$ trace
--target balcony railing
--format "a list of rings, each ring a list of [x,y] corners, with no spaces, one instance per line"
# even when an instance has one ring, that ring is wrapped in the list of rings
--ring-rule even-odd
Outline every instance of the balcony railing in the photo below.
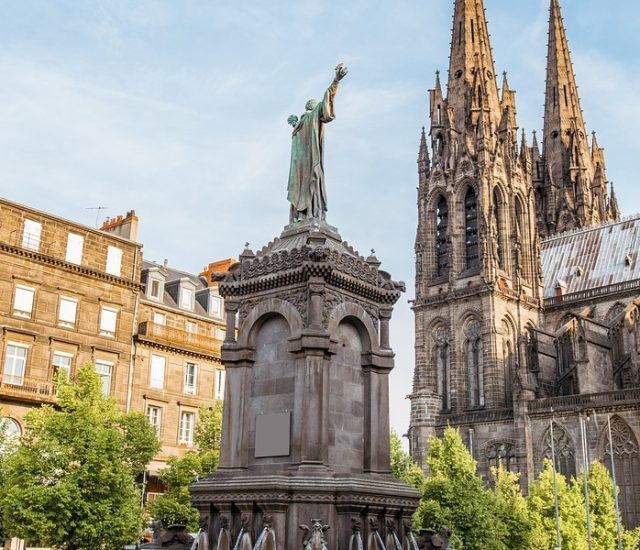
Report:
[[[530,403],[528,408],[530,413],[553,411],[556,412],[580,409],[603,408],[613,406],[632,404],[636,404],[640,402],[640,388],[633,388],[633,389],[613,391],[598,393],[555,397],[536,400]]]
[[[144,340],[151,340],[161,344],[182,348],[184,347],[211,354],[219,355],[221,348],[221,342],[213,338],[204,335],[166,326],[149,321],[140,322],[138,336]]]
[[[629,292],[635,292],[640,289],[640,278],[635,280],[627,281],[580,291],[560,296],[553,296],[544,299],[544,306],[547,308],[563,305],[567,303],[594,299],[611,294],[615,294]]]
[[[2,375],[0,378],[0,396],[4,396],[38,402],[54,402],[57,397],[56,385],[51,381],[42,379],[21,377],[8,375]]]

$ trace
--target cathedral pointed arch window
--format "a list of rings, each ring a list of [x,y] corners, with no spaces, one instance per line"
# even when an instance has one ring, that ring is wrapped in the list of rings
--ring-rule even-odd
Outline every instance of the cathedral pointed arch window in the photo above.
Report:
[[[468,404],[469,408],[480,408],[485,405],[484,384],[483,354],[481,332],[481,327],[479,321],[472,321],[466,328],[465,333],[464,354],[467,373],[467,382]]]
[[[505,404],[507,407],[511,407],[513,403],[513,389],[514,361],[514,353],[511,340],[508,340],[503,343],[504,379],[505,400]]]
[[[529,219],[527,211],[520,198],[518,197],[515,202],[515,226],[516,236],[514,250],[514,264],[516,271],[519,271],[522,277],[527,281],[532,281],[532,245],[531,241],[528,221]]]
[[[473,188],[469,187],[465,196],[465,248],[466,270],[472,270],[478,268],[479,264],[478,244],[477,201],[476,193]]]
[[[442,277],[447,275],[448,271],[448,230],[449,216],[447,200],[444,196],[440,196],[437,203],[436,210],[436,244],[437,266],[437,277]]]
[[[451,406],[450,371],[449,344],[448,345],[449,336],[446,328],[442,327],[435,330],[434,336],[435,344],[433,350],[433,361],[436,371],[437,393],[441,398],[441,408],[444,412],[450,410]]]
[[[544,441],[544,448],[543,457],[551,460],[555,452],[555,465],[556,471],[568,479],[576,476],[575,448],[569,435],[565,429],[553,420],[553,440],[554,448],[552,448],[551,426],[547,431]]]
[[[492,244],[495,248],[495,256],[499,268],[505,270],[505,260],[506,252],[504,230],[504,216],[501,198],[497,187],[493,190],[492,203],[492,228],[491,232]]]
[[[610,421],[611,429],[611,442],[609,441],[608,426],[605,425],[602,440],[603,453],[605,466],[612,472],[611,461],[611,446],[613,449],[613,455],[616,477],[615,481],[619,488],[619,500],[624,526],[630,529],[640,526],[640,450],[638,441],[633,431],[624,419],[617,415],[612,417]]]

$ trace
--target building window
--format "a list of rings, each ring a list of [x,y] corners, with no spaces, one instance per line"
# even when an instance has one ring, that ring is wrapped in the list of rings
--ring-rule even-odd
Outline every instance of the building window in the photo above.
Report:
[[[54,351],[52,360],[52,364],[54,376],[58,375],[58,382],[62,381],[62,379],[67,380],[71,377],[71,370],[73,355],[68,353],[58,351]]]
[[[157,312],[153,312],[153,320],[154,324],[164,326],[166,325],[166,315],[162,313]]]
[[[216,399],[224,400],[225,384],[225,371],[222,369],[216,369]]]
[[[449,350],[448,342],[449,338],[448,330],[443,327],[436,329],[434,334],[435,346],[433,349],[433,362],[435,365],[437,389],[438,394],[441,398],[441,408],[444,412],[450,410],[451,406]]]
[[[220,341],[224,341],[226,334],[225,335],[225,330],[217,328],[215,328],[214,331],[214,337],[215,339]]]
[[[149,384],[151,388],[162,389],[164,388],[165,369],[166,363],[166,358],[162,356],[153,355],[151,356],[150,371],[150,379]]]
[[[35,291],[35,289],[30,287],[20,285],[16,285],[14,297],[13,310],[13,315],[27,318],[31,318],[32,314]]]
[[[114,363],[101,360],[95,361],[95,371],[100,375],[102,383],[102,392],[104,396],[109,396],[111,388],[111,382]]]
[[[185,366],[184,381],[184,393],[194,395],[196,394],[197,374],[197,368],[196,364],[187,362]]]
[[[187,320],[186,323],[186,330],[188,334],[192,335],[196,335],[198,332],[198,326],[196,322],[191,321]]]
[[[465,197],[465,239],[466,269],[469,270],[477,268],[479,264],[477,221],[477,201],[475,191],[469,187]]]
[[[496,255],[499,268],[504,270],[505,266],[505,248],[503,228],[503,213],[498,190],[496,187],[493,192],[493,221],[492,219],[493,227],[493,233],[490,237],[495,241],[491,244],[496,247]]]
[[[117,321],[118,310],[112,308],[106,307],[101,307],[100,326],[100,335],[113,337],[115,336]]]
[[[468,377],[469,406],[472,408],[484,407],[484,376],[482,360],[482,341],[479,337],[467,341],[465,345],[465,352],[467,365]]]
[[[565,478],[569,479],[576,476],[575,451],[572,441],[566,430],[554,421],[553,426],[553,438],[555,457],[555,465],[556,471],[563,475]],[[551,429],[548,429],[545,439],[545,446],[544,457],[552,460]]]
[[[612,417],[610,421],[611,431],[611,441],[609,440],[608,427],[606,423],[604,428],[606,436],[603,440],[604,452],[604,464],[611,472],[611,447],[613,447],[613,455],[615,463],[616,475],[615,481],[619,488],[619,499],[624,525],[633,528],[640,525],[640,449],[637,438],[628,424],[618,415]]]
[[[192,412],[182,412],[180,420],[179,433],[178,443],[189,447],[193,445],[193,441],[195,420],[195,414]]]
[[[159,439],[161,435],[162,415],[162,408],[157,406],[147,405],[147,416],[150,424],[154,429],[156,433],[156,437]]]
[[[447,241],[448,219],[448,207],[447,202],[444,196],[440,196],[436,210],[436,243],[437,265],[437,275],[438,277],[446,275],[448,268],[448,245]]]
[[[6,384],[17,385],[21,386],[24,382],[28,350],[28,346],[19,343],[9,342],[6,349],[6,354],[3,375],[3,383]]]
[[[0,446],[0,455],[7,451],[14,450],[19,445],[22,434],[22,429],[18,421],[10,417],[0,417],[0,430],[4,430],[4,440]]]
[[[26,218],[24,222],[23,232],[22,247],[29,250],[38,251],[40,249],[42,225],[38,222],[27,219]]]
[[[182,288],[180,292],[180,307],[184,309],[193,309],[193,297],[194,293],[192,289],[186,288]]]
[[[58,319],[58,325],[66,327],[74,327],[76,322],[78,301],[75,299],[61,296],[59,304]]]
[[[512,377],[515,369],[514,364],[514,356],[511,341],[507,341],[503,343],[504,378],[505,394],[505,403],[507,407],[511,407],[513,403],[513,398]]]
[[[155,299],[159,299],[160,297],[160,281],[154,279],[150,279],[150,288],[149,293],[150,297],[154,298]]]
[[[500,464],[507,471],[516,472],[518,471],[517,460],[515,456],[513,444],[506,442],[491,443],[487,448],[487,459],[491,470],[492,468],[497,469]]]
[[[112,246],[108,246],[106,265],[106,273],[119,277],[121,274],[121,268],[123,252],[122,249]]]
[[[72,233],[69,233],[67,241],[66,258],[67,262],[75,264],[80,265],[82,261],[82,257],[84,241],[84,236]]]
[[[216,317],[220,317],[222,313],[222,301],[221,297],[212,294],[210,297],[210,309],[209,314]]]

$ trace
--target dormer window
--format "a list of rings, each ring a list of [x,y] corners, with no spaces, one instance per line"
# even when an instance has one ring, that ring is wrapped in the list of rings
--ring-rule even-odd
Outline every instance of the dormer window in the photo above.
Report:
[[[164,294],[165,288],[164,275],[158,270],[150,270],[146,275],[146,295],[150,299],[158,301],[162,301]],[[143,273],[143,280],[144,282],[145,275]]]
[[[193,303],[194,293],[193,289],[183,287],[180,290],[180,307],[184,309],[189,309],[189,310],[193,309]]]
[[[209,314],[215,317],[222,317],[222,298],[211,292],[209,302]]]

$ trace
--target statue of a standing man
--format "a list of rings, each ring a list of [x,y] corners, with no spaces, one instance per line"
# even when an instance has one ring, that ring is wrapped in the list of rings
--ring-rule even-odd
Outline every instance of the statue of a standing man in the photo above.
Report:
[[[334,107],[334,101],[339,82],[349,71],[342,63],[335,68],[335,77],[320,103],[312,99],[307,102],[305,111],[299,118],[292,114],[288,119],[288,123],[293,126],[291,160],[288,187],[288,199],[291,204],[290,223],[310,218],[324,221],[327,209],[327,203],[323,163],[323,147],[324,125],[335,118]]]

